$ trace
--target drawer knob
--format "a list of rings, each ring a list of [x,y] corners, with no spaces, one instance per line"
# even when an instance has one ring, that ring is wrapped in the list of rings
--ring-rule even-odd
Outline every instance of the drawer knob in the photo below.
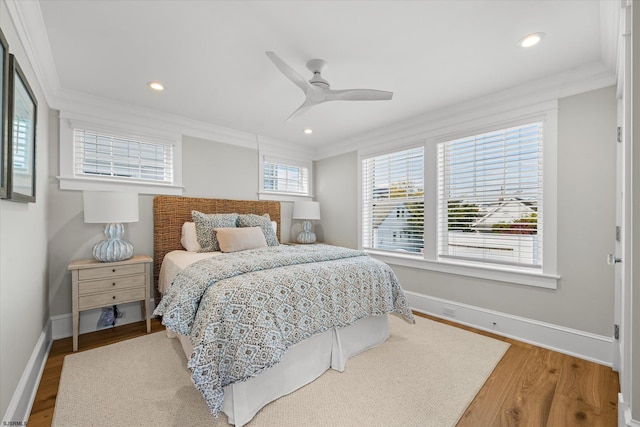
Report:
[[[112,273],[113,271],[115,274],[116,270],[117,269],[112,269]]]
[[[111,298],[116,299],[116,296],[115,295]]]
[[[115,282],[111,284],[114,286],[117,284]]]

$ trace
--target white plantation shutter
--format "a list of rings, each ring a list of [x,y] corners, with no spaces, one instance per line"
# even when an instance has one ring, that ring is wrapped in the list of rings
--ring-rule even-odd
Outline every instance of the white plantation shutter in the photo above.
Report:
[[[309,168],[289,161],[270,158],[265,158],[263,164],[263,189],[267,192],[296,194],[297,195],[310,195],[309,174]]]
[[[364,248],[419,253],[423,252],[424,244],[424,146],[368,158],[362,160],[363,229],[362,240]]]
[[[173,148],[170,144],[141,141],[82,129],[74,129],[74,176],[79,176],[142,182],[151,182],[161,184],[173,184]]]
[[[542,226],[542,152],[543,130],[542,122],[537,122],[438,144],[438,255],[442,257],[535,268],[542,268]]]

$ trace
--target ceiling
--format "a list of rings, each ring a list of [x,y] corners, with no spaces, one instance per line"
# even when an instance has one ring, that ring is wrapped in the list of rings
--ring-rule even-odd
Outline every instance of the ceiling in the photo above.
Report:
[[[615,75],[615,61],[611,52],[610,15],[605,12],[614,1],[427,1],[73,1],[41,0],[39,4],[61,92],[96,96],[125,104],[311,147],[339,144],[368,132],[424,116],[450,106],[559,75],[578,76],[581,70],[599,68]],[[327,60],[329,67],[323,74],[334,89],[365,88],[395,92],[391,101],[331,102],[316,106],[297,119],[284,121],[304,100],[303,92],[283,76],[264,53],[272,50],[307,80],[312,77],[304,64],[313,57]],[[518,39],[534,31],[547,34],[539,45],[526,49],[517,46]],[[146,83],[157,80],[167,87],[162,93],[150,90]],[[314,130],[310,136],[303,134],[305,127]]]

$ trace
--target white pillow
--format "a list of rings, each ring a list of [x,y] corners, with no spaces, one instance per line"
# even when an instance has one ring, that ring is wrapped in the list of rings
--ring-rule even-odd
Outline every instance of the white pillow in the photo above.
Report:
[[[197,238],[195,223],[193,222],[185,222],[182,227],[181,243],[184,249],[190,252],[200,252],[201,248]]]
[[[274,233],[276,233],[277,236],[277,222],[275,221],[271,221],[271,223]]]
[[[258,227],[224,228],[215,228],[216,237],[220,247],[221,251],[226,253],[258,248],[267,247],[267,242],[261,227],[257,226]]]

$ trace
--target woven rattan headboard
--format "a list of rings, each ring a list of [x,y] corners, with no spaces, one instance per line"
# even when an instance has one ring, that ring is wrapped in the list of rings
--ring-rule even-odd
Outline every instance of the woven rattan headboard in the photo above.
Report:
[[[165,255],[172,250],[184,249],[180,242],[183,222],[192,221],[191,210],[197,210],[204,213],[214,213],[263,214],[268,213],[272,221],[276,221],[277,225],[278,238],[281,239],[280,202],[274,201],[256,201],[196,198],[176,196],[155,196],[153,200],[154,226],[154,288],[156,305],[160,300],[160,294],[158,288],[158,282],[160,266]]]

